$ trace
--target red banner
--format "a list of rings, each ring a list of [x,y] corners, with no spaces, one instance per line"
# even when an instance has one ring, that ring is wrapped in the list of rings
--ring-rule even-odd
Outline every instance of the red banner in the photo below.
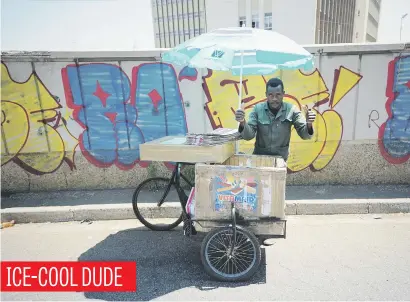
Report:
[[[1,291],[8,292],[67,292],[71,291],[76,292],[135,292],[137,280],[136,262],[127,261],[123,262],[109,261],[60,261],[54,262],[48,261],[44,262],[38,261],[33,262],[13,261],[1,261]]]

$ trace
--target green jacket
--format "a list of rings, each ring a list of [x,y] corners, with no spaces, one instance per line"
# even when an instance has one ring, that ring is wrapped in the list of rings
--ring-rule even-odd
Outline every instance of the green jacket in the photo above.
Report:
[[[289,103],[283,102],[283,105],[275,117],[269,109],[266,101],[255,105],[249,116],[249,120],[245,123],[243,127],[239,126],[239,132],[241,133],[241,137],[246,140],[252,140],[256,136],[255,146],[253,155],[264,155],[281,156],[286,162],[289,155],[289,147],[291,135],[292,125],[294,126],[299,136],[305,140],[311,139],[313,135],[313,127],[309,134],[309,132],[304,114],[295,106]]]

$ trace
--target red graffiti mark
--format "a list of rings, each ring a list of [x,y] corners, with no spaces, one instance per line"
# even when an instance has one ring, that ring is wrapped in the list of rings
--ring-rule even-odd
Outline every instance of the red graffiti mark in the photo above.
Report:
[[[239,96],[239,87],[240,81],[230,80],[231,79],[221,80],[220,85],[222,87],[226,86],[224,85],[234,84],[238,94]],[[242,81],[242,84],[246,94],[248,94],[247,84],[248,80],[248,79]]]
[[[207,84],[206,83],[206,79],[211,77],[213,73],[211,69],[207,69],[208,71],[207,75],[202,76],[202,83],[201,85],[204,93],[206,97],[207,101],[204,107],[204,109],[207,114],[209,118],[209,120],[213,129],[217,129],[218,128],[223,127],[220,117],[212,118],[212,114],[216,115],[218,113],[215,111],[211,113],[209,108],[206,104],[210,103],[213,101]],[[237,92],[239,96],[239,87],[236,86],[241,82],[237,81],[228,80],[224,80],[219,84],[222,86],[233,83],[231,84],[235,84],[235,87],[237,87]],[[245,109],[252,107],[252,106],[256,104],[245,106]],[[219,122],[220,127],[215,123],[215,119]],[[234,111],[232,107],[231,106],[231,110],[234,114]],[[248,102],[248,97],[244,99]],[[257,103],[264,101],[266,98],[262,100]],[[247,91],[247,87],[245,89],[246,93]],[[250,97],[254,98],[254,95]]]
[[[96,96],[100,99],[100,100],[104,107],[106,107],[107,98],[112,95],[103,90],[98,80],[97,79],[96,91],[92,94]]]
[[[178,81],[182,82],[184,80],[192,81],[196,81],[197,77],[198,76],[185,76],[180,74],[178,77]]]
[[[2,111],[1,125],[3,125],[6,120],[6,116],[4,111],[2,109]]]
[[[56,115],[50,118],[37,120],[37,122],[38,122],[50,125],[53,129],[57,129],[59,127],[61,118],[61,113],[59,110],[58,112],[56,111]],[[32,114],[44,112],[41,110],[37,110],[35,111],[31,111],[30,113]],[[54,121],[54,124],[50,124],[53,123]]]
[[[230,84],[234,84],[235,86],[235,88],[239,97],[240,91],[239,86],[241,82],[239,81],[232,80],[228,79],[224,80],[223,79],[220,83],[220,86],[223,87]],[[249,96],[247,97],[242,99],[241,102],[242,103],[248,103],[254,100],[255,98],[255,96]],[[242,81],[242,85],[246,95],[248,94],[248,89],[247,85],[248,79]],[[231,107],[231,111],[235,114],[235,110]],[[245,109],[246,109],[250,106],[246,106]]]
[[[250,102],[254,100],[256,98],[253,96],[249,96],[251,97],[248,97],[244,99],[242,99],[241,103],[245,103],[245,104]]]
[[[235,88],[239,97],[240,91],[239,89],[240,81],[231,80],[229,79],[225,79],[227,80],[223,80],[220,82],[220,86],[223,87],[230,84],[234,84],[235,86]],[[241,103],[246,103],[250,102],[255,99],[255,96],[250,96],[246,98],[242,98]],[[242,85],[246,95],[248,95],[248,90],[247,85],[248,79],[242,81]]]
[[[153,89],[148,95],[150,98],[154,106],[155,111],[158,111],[158,105],[159,103],[162,99],[161,95],[160,95],[156,89]]]
[[[107,112],[103,114],[108,117],[112,124],[115,124],[117,115],[119,113],[113,112]]]
[[[410,79],[409,82],[408,80],[406,84],[404,84],[409,90],[410,88]]]

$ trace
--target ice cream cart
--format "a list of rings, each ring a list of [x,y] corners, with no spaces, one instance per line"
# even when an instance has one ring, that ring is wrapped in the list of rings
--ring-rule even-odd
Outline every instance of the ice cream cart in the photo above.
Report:
[[[183,223],[184,236],[196,235],[198,231],[206,233],[201,245],[200,255],[205,270],[212,278],[222,281],[244,281],[252,277],[257,271],[261,262],[261,252],[260,239],[269,237],[286,238],[285,193],[287,167],[285,161],[280,157],[235,154],[235,141],[211,146],[186,145],[187,137],[167,137],[169,136],[140,145],[140,156],[142,161],[175,162],[175,168],[170,178],[156,177],[147,179],[136,188],[132,202],[135,215],[144,225],[153,230],[162,231],[170,230]],[[153,213],[146,210],[145,196],[147,192],[157,193],[155,201],[158,208],[164,207],[168,204],[178,202],[181,206],[181,211],[168,224],[162,225],[148,222],[147,216]],[[195,179],[193,183],[180,171],[184,165],[195,165]],[[176,190],[174,197],[168,198],[172,188]]]

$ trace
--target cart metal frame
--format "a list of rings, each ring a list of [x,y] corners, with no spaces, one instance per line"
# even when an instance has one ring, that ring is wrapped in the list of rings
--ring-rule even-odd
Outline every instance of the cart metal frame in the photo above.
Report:
[[[183,230],[184,236],[190,237],[192,235],[196,235],[197,231],[194,226],[194,222],[199,224],[201,227],[201,222],[208,222],[215,223],[214,228],[224,228],[228,227],[232,229],[233,235],[233,242],[236,242],[236,238],[238,229],[249,228],[252,224],[265,223],[283,223],[283,235],[259,234],[255,236],[260,240],[262,238],[281,238],[286,239],[286,219],[282,219],[273,217],[261,218],[253,220],[246,219],[240,215],[235,206],[235,203],[231,203],[231,215],[230,219],[192,219],[186,210],[186,206],[188,199],[188,197],[181,185],[181,177],[192,189],[195,185],[186,178],[181,172],[182,166],[186,165],[189,166],[195,165],[197,163],[187,163],[177,162],[165,191],[157,205],[159,208],[165,201],[165,199],[171,187],[174,186],[176,189],[182,210],[181,219],[183,223]],[[232,256],[234,249],[234,244],[231,244],[228,257]],[[138,202],[133,200],[134,211],[135,213],[136,202]],[[155,178],[151,178],[146,180],[147,182]],[[143,221],[140,221],[148,227]],[[176,226],[169,229],[170,230]],[[138,188],[137,186],[136,193]],[[138,214],[137,217],[139,219]]]

